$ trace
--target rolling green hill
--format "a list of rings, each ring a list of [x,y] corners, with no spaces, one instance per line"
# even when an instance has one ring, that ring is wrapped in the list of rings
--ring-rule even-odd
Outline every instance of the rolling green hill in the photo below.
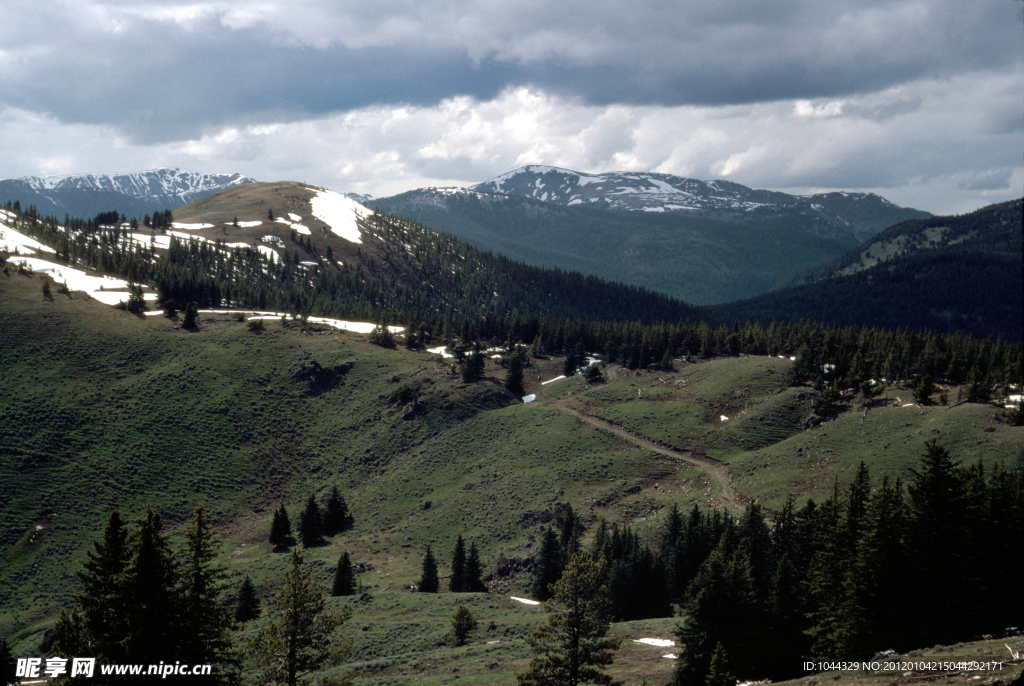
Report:
[[[808,430],[813,389],[787,385],[790,360],[764,356],[728,357],[691,364],[676,359],[676,371],[631,370],[610,364],[606,383],[587,387],[580,376],[541,386],[562,371],[562,359],[535,359],[527,370],[525,390],[538,398],[528,405],[502,387],[505,371],[489,360],[482,381],[464,384],[455,367],[435,354],[370,346],[362,336],[294,322],[254,330],[229,315],[201,315],[198,328],[190,331],[161,316],[140,317],[87,300],[81,294],[42,296],[39,275],[0,274],[0,360],[6,391],[0,395],[0,609],[0,635],[12,636],[20,654],[31,652],[78,587],[74,572],[112,507],[134,517],[150,502],[176,527],[201,500],[226,543],[221,560],[232,570],[251,575],[265,601],[288,563],[266,543],[272,512],[283,502],[294,517],[308,496],[341,487],[355,518],[353,528],[308,551],[317,578],[326,586],[342,549],[357,559],[366,595],[330,601],[332,608],[349,603],[356,612],[341,634],[355,643],[351,666],[362,683],[439,683],[457,673],[466,683],[510,683],[529,658],[522,636],[542,618],[540,611],[508,601],[507,594],[526,595],[543,528],[567,502],[579,513],[589,539],[599,518],[630,525],[647,540],[658,540],[670,505],[734,507],[755,498],[776,509],[787,492],[804,499],[826,496],[836,475],[845,482],[862,459],[877,477],[884,471],[905,475],[918,463],[925,440],[938,437],[963,461],[1023,467],[1024,428],[1006,425],[1004,409],[980,403],[909,407],[909,392],[894,385],[865,412],[855,395],[841,400],[836,418]],[[490,595],[411,594],[426,544],[435,546],[444,574],[458,533],[480,546]],[[615,668],[621,676],[666,679],[672,663],[641,644],[628,644]],[[450,617],[458,602],[468,603],[482,624],[470,646],[456,649],[443,645]],[[613,628],[621,636],[670,638],[675,619],[626,622]]]

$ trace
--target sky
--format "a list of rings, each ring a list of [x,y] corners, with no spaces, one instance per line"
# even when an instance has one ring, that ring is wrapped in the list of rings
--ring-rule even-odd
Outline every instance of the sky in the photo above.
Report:
[[[963,212],[1024,195],[1024,3],[1019,0],[606,0],[320,0],[175,1],[5,0],[0,7],[0,178],[95,173],[124,173],[171,166],[207,173],[241,173],[261,181],[296,180],[338,191],[386,196],[425,186],[469,186],[527,164],[546,164],[584,172],[651,171],[797,193],[838,190],[875,192],[898,204],[942,214]]]

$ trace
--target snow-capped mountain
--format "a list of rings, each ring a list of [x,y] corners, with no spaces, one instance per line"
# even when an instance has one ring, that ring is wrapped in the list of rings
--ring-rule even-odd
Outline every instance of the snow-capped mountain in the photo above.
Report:
[[[757,190],[725,180],[705,181],[666,174],[643,172],[612,172],[601,174],[588,174],[549,166],[534,165],[517,169],[470,188],[475,191],[523,196],[567,206],[583,205],[596,208],[627,211],[668,212],[733,220],[774,215],[781,211],[806,210],[818,215],[827,222],[851,228],[862,240],[899,221],[930,216],[925,212],[896,206],[876,194],[838,192],[801,196],[766,190]]]
[[[120,174],[89,174],[43,177],[28,177],[0,180],[0,203],[7,200],[18,201],[24,206],[35,204],[40,214],[70,215],[78,217],[89,217],[101,212],[115,210],[130,217],[176,208],[231,186],[256,180],[239,174],[221,175],[206,174],[175,168],[163,168],[144,172]]]

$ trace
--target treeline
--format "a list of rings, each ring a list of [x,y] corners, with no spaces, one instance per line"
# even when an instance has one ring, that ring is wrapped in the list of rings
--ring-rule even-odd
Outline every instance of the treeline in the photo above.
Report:
[[[616,620],[671,616],[670,599],[684,605],[686,618],[678,636],[684,647],[672,681],[677,686],[705,686],[713,671],[718,684],[723,673],[739,679],[789,679],[802,674],[801,656],[840,660],[865,660],[881,650],[906,651],[939,643],[948,644],[1017,626],[1024,615],[1024,599],[1018,591],[1019,540],[1024,540],[1024,475],[997,466],[986,471],[981,462],[966,468],[953,460],[941,445],[932,440],[908,482],[885,475],[874,485],[863,462],[852,482],[841,488],[837,478],[831,496],[819,505],[810,500],[798,510],[792,496],[769,524],[762,508],[753,503],[738,520],[717,512],[701,512],[696,506],[686,519],[673,507],[655,548],[639,541],[633,532],[600,523],[589,554],[603,563],[609,605]],[[579,553],[580,524],[569,507],[557,510],[555,526],[546,530],[535,563],[534,594],[545,600],[571,556]]]
[[[126,240],[127,230],[117,228],[67,232],[53,219],[23,219],[21,228],[54,247],[62,259],[155,287],[166,309],[228,305],[404,324],[411,346],[456,340],[531,345],[536,356],[590,352],[632,368],[670,365],[673,357],[799,354],[809,367],[835,366],[826,380],[834,388],[855,388],[871,380],[920,382],[924,378],[956,384],[976,384],[982,400],[1002,386],[1022,383],[1024,344],[954,333],[839,325],[811,321],[725,324],[701,318],[701,312],[665,297],[579,275],[528,267],[480,251],[414,223],[375,214],[363,221],[364,240],[378,254],[351,266],[307,270],[289,261],[269,261],[254,248],[223,250],[216,245],[172,237],[166,257],[157,259],[154,249]]]

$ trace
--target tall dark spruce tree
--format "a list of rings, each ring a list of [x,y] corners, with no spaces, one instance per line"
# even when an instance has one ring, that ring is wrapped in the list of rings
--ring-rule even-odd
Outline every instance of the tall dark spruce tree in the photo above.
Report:
[[[156,510],[150,506],[141,517],[134,520],[135,526],[128,537],[129,560],[124,571],[122,591],[125,609],[125,629],[121,642],[133,662],[152,664],[178,659],[176,653],[183,642],[178,630],[186,624],[184,604],[176,591],[176,562],[168,542],[168,535],[164,533],[162,519]]]
[[[233,616],[222,599],[228,578],[227,572],[214,561],[221,544],[214,535],[212,526],[207,523],[204,504],[195,509],[192,519],[177,533],[185,539],[177,555],[180,561],[178,583],[183,621],[181,635],[180,659],[191,664],[210,664],[218,671],[209,682],[232,683],[238,681],[241,660],[230,633],[234,627]]]
[[[213,562],[219,544],[205,518],[205,510],[201,505],[180,533],[184,542],[176,554],[170,548],[160,515],[151,506],[127,528],[116,511],[109,517],[102,541],[96,543],[80,575],[84,587],[73,610],[62,612],[55,626],[57,637],[52,650],[61,657],[96,656],[99,663],[173,664],[177,662],[213,665],[211,676],[137,676],[138,682],[225,684],[238,682],[238,660],[231,637],[232,617],[223,600],[224,572]],[[96,684],[117,678],[96,673]]]
[[[462,586],[464,592],[487,592],[487,588],[482,579],[482,568],[476,543],[472,541],[466,563]]]
[[[288,539],[292,534],[291,526],[287,512],[283,503],[282,503],[279,509],[275,512],[268,541],[276,547],[282,547],[286,545]]]
[[[127,657],[120,642],[125,633],[126,612],[123,588],[123,575],[129,561],[128,530],[117,509],[108,516],[102,540],[93,542],[93,550],[88,552],[83,568],[77,573],[82,585],[82,592],[76,596],[76,607],[69,611],[62,611],[56,625],[57,637],[54,648],[58,654],[69,657],[77,655],[91,655],[97,657],[98,661],[110,663],[122,661]]]
[[[335,574],[332,590],[332,596],[349,596],[356,594],[356,584],[354,570],[348,552],[343,552],[339,559]]]
[[[307,548],[321,544],[323,540],[324,529],[323,518],[319,506],[314,497],[310,494],[305,508],[300,515],[299,522],[299,534],[302,545]]]
[[[451,568],[452,570],[449,585],[449,590],[454,593],[459,593],[467,590],[464,586],[466,571],[466,553],[465,544],[463,538],[460,533],[457,538],[456,544],[453,555]]]
[[[550,585],[557,581],[561,577],[562,567],[561,551],[557,535],[551,528],[546,528],[542,536],[540,548],[534,568],[533,597],[538,600],[543,601],[551,597]]]
[[[437,563],[428,544],[422,566],[422,574],[417,589],[421,592],[437,593],[439,590],[439,580]]]
[[[249,576],[247,574],[239,590],[237,604],[235,612],[235,621],[241,623],[247,622],[257,618],[261,613],[261,609],[260,602],[253,584]]]
[[[350,516],[347,504],[341,495],[337,486],[334,486],[324,508],[323,520],[324,532],[332,534],[342,531],[348,524]]]
[[[911,521],[909,547],[919,573],[919,582],[915,584],[910,621],[911,634],[930,642],[950,643],[958,640],[962,625],[964,583],[972,577],[972,545],[968,538],[968,493],[959,465],[935,439],[926,443],[926,452],[920,468],[912,471],[913,477],[908,489]]]

